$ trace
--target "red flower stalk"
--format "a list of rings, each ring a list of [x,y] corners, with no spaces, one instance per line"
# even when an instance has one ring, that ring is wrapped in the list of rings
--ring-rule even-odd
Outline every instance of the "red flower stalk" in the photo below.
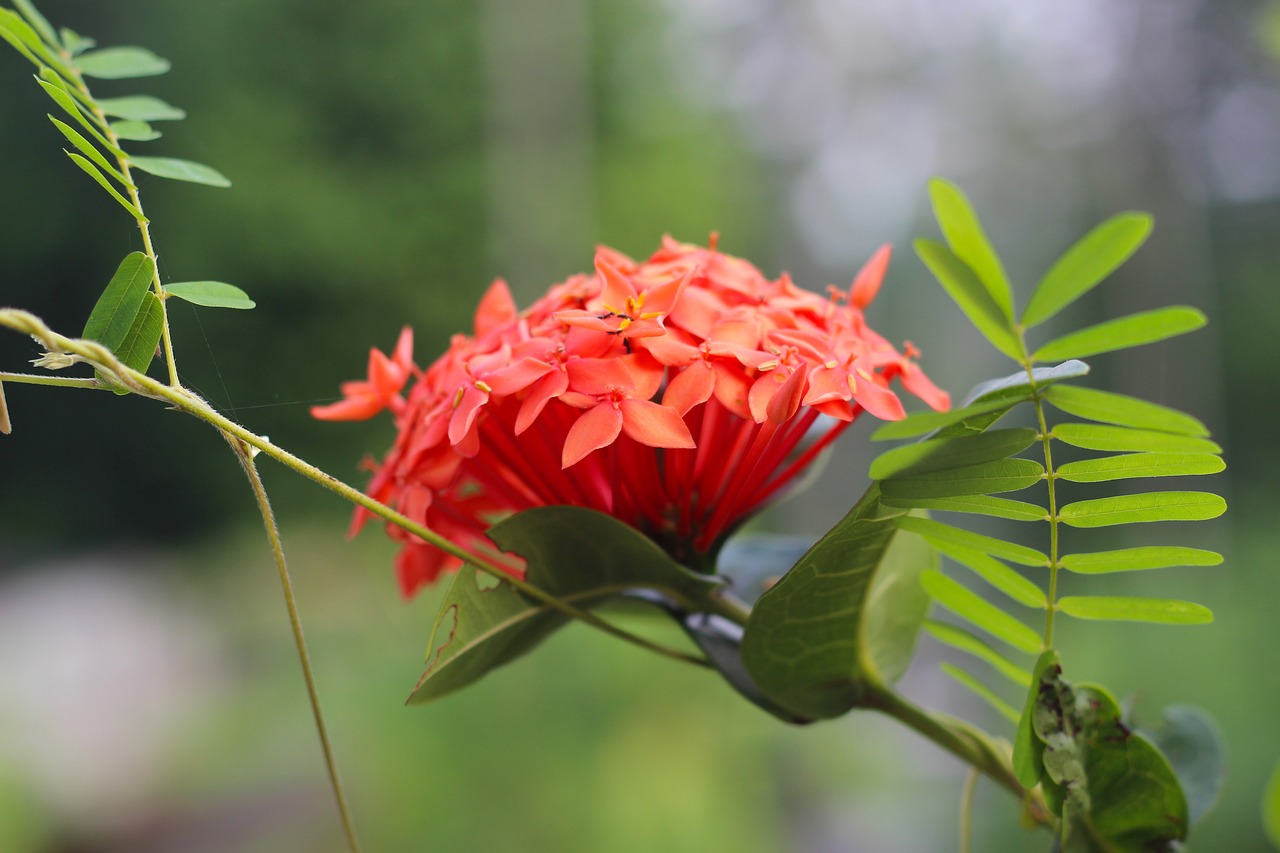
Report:
[[[392,359],[372,350],[368,380],[343,384],[344,401],[311,410],[321,420],[365,419],[388,407],[397,421],[398,439],[371,479],[369,494],[471,551],[488,555],[520,575],[519,561],[498,553],[486,536],[488,526],[502,516],[537,506],[567,504],[599,509],[643,531],[685,565],[704,569],[722,541],[745,519],[775,499],[863,410],[888,421],[905,415],[899,399],[887,386],[894,376],[931,407],[944,410],[950,402],[911,359],[918,353],[908,343],[903,354],[867,326],[862,313],[880,286],[891,253],[887,245],[873,256],[846,293],[831,286],[827,299],[799,288],[785,274],[772,282],[744,260],[669,239],[643,264],[605,247],[597,251],[594,275],[574,275],[520,313],[503,281],[495,281],[479,305],[473,336],[456,335],[446,353],[423,372],[411,364],[411,331],[404,329]],[[460,561],[395,526],[388,533],[404,544],[396,563],[400,587],[406,597]],[[353,533],[368,517],[357,509]]]

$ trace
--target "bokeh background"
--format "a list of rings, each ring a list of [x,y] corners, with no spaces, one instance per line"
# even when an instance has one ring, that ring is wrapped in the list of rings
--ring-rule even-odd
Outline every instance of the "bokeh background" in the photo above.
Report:
[[[226,413],[342,478],[362,484],[359,460],[389,446],[389,424],[321,425],[306,415],[411,322],[422,362],[445,347],[494,275],[507,277],[521,302],[590,263],[597,241],[643,257],[668,233],[695,242],[718,230],[722,247],[815,289],[847,280],[878,244],[900,246],[871,322],[891,339],[916,341],[933,378],[955,393],[1010,369],[967,325],[908,249],[913,236],[933,234],[924,182],[940,173],[970,193],[1024,298],[1053,257],[1097,221],[1124,208],[1153,211],[1158,227],[1146,249],[1063,321],[1070,323],[1183,301],[1207,311],[1211,327],[1185,339],[1094,363],[1097,384],[1192,410],[1227,448],[1229,516],[1173,534],[1226,552],[1226,565],[1109,582],[1109,589],[1195,599],[1215,609],[1217,624],[1199,629],[1090,625],[1064,636],[1071,678],[1106,682],[1152,720],[1167,702],[1190,702],[1213,713],[1228,740],[1229,777],[1217,807],[1192,836],[1197,850],[1266,850],[1257,803],[1280,746],[1276,725],[1277,451],[1268,425],[1277,414],[1280,239],[1280,4],[1258,0],[1077,0],[1069,4],[933,0],[435,0],[221,0],[44,0],[47,17],[107,44],[142,44],[173,60],[174,71],[158,79],[97,86],[104,96],[146,90],[190,112],[147,152],[210,162],[236,183],[224,191],[151,179],[143,187],[166,280],[230,280],[258,299],[254,312],[206,311],[178,303],[172,320],[183,379]],[[0,846],[15,851],[304,851],[341,846],[273,569],[243,476],[212,430],[143,401],[9,384],[14,433],[0,441]],[[391,577],[391,545],[374,530],[349,543],[342,503],[282,469],[267,466],[337,751],[367,850],[928,851],[954,849],[963,769],[932,746],[865,713],[802,730],[780,726],[705,675],[574,628],[466,693],[426,708],[401,706],[419,672],[435,595],[400,603]],[[125,214],[67,162],[29,65],[0,49],[0,303],[28,309],[73,334],[138,232]],[[871,451],[861,424],[817,487],[771,515],[774,528],[816,537],[861,493]],[[1017,829],[1017,803],[985,784],[979,787],[976,850],[1048,849],[1048,840]],[[924,703],[1002,726],[937,672],[938,648],[925,643],[906,689]],[[0,369],[17,370],[38,353],[28,340],[0,337]]]

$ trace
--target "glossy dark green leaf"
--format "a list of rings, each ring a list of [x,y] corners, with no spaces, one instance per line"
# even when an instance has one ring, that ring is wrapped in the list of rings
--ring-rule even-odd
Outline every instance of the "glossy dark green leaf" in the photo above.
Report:
[[[1172,546],[1146,546],[1099,552],[1068,554],[1061,557],[1060,562],[1062,567],[1076,573],[1095,574],[1154,569],[1182,566],[1212,566],[1221,564],[1223,557],[1219,554],[1211,551],[1193,548]]]
[[[159,299],[148,290],[143,296],[143,306],[116,352],[117,356],[122,363],[138,372],[145,372],[154,357],[162,335],[164,322],[164,311]]]
[[[132,166],[156,176],[223,188],[231,186],[231,182],[215,169],[202,164],[180,159],[163,157],[144,157],[129,155],[129,161]]]
[[[579,507],[557,506],[531,509],[503,520],[489,530],[490,538],[504,550],[521,555],[527,561],[526,581],[579,608],[589,608],[634,589],[655,590],[675,601],[695,602],[719,585],[714,579],[687,571],[636,529],[601,513]],[[428,651],[427,668],[410,698],[410,703],[426,702],[463,688],[502,664],[521,656],[569,620],[557,610],[526,597],[510,585],[479,574],[468,565],[457,574],[440,607]]]
[[[150,257],[140,252],[132,252],[124,258],[92,310],[81,336],[88,339],[97,341],[118,354],[119,349],[143,308],[145,295],[149,290],[155,275],[155,267]]]
[[[1072,482],[1100,482],[1133,478],[1203,475],[1218,473],[1226,467],[1221,457],[1211,454],[1157,453],[1134,453],[1083,460],[1062,465],[1057,470],[1057,477]]]
[[[879,480],[900,476],[907,476],[1005,459],[1030,447],[1037,437],[1036,429],[1017,428],[988,431],[974,435],[938,438],[896,448],[880,455],[870,466],[869,477]]]
[[[100,170],[84,157],[74,152],[65,152],[75,163],[101,186],[119,203],[139,221],[149,221],[134,205],[117,190]]]
[[[161,137],[161,133],[157,131],[149,124],[142,121],[124,120],[111,123],[110,127],[113,133],[122,140],[137,141],[152,141]]]
[[[1059,520],[1073,527],[1090,528],[1134,523],[1166,521],[1197,521],[1215,518],[1227,510],[1225,500],[1216,494],[1194,491],[1166,491],[1116,496],[1075,502],[1062,507],[1059,512]]]
[[[1013,319],[1012,292],[999,257],[987,239],[980,222],[965,194],[954,183],[935,177],[929,183],[929,192],[935,216],[950,248],[976,275],[1005,319],[1005,325],[1011,328]]]
[[[1152,228],[1152,219],[1149,214],[1126,212],[1112,217],[1093,229],[1064,253],[1039,283],[1022,317],[1022,325],[1029,327],[1043,322],[1093,288],[1127,260],[1145,241]]]
[[[897,507],[947,511],[977,514],[1018,521],[1041,521],[1048,520],[1048,513],[1046,509],[1032,503],[987,495],[962,496],[931,498],[883,498],[886,504]]]
[[[1021,490],[1039,482],[1044,478],[1044,468],[1040,463],[1026,459],[1002,459],[993,462],[889,479],[882,482],[881,487],[886,497],[891,499],[904,498],[908,499],[979,495]]]
[[[969,673],[949,663],[943,662],[939,666],[942,671],[975,694],[1008,720],[1016,724],[1019,719],[1019,713],[993,690]]]
[[[1042,553],[1027,547],[963,529],[934,520],[909,516],[903,516],[896,519],[897,526],[920,535],[937,547],[942,547],[949,544],[972,549],[1030,567],[1047,567],[1049,563],[1048,557]]]
[[[1204,425],[1191,416],[1174,409],[1121,394],[1073,386],[1057,385],[1045,390],[1044,397],[1057,408],[1074,416],[1116,425],[1200,437],[1208,436],[1208,431]]]
[[[133,46],[118,46],[87,52],[78,57],[76,64],[85,75],[101,79],[120,79],[146,77],[163,74],[170,70],[170,63],[147,49]]]
[[[974,271],[948,247],[934,241],[919,239],[914,244],[917,254],[976,328],[997,350],[1015,360],[1021,360],[1025,354],[1021,343],[1011,328],[1011,323]]]
[[[935,546],[941,553],[969,569],[991,586],[1018,603],[1028,607],[1043,609],[1047,606],[1046,594],[1040,587],[1000,561],[980,551],[948,544]]]
[[[1195,309],[1182,306],[1174,306],[1130,315],[1105,322],[1062,336],[1046,344],[1031,356],[1038,361],[1055,361],[1070,358],[1079,358],[1153,343],[1196,330],[1204,326],[1207,321],[1203,313]]]
[[[100,151],[80,134],[68,125],[50,115],[50,120],[64,136],[92,162],[101,170],[117,180],[120,184],[128,188],[133,185],[112,165]]]
[[[96,102],[105,114],[121,119],[139,121],[180,120],[186,117],[185,112],[157,98],[149,96],[127,96],[113,99],[100,99]]]
[[[1111,452],[1221,453],[1221,447],[1211,440],[1194,436],[1180,435],[1164,432],[1098,424],[1078,423],[1063,423],[1052,427],[1051,437],[1073,446],[1091,450]]]
[[[165,284],[163,290],[170,295],[201,306],[220,308],[243,309],[253,309],[256,304],[242,289],[226,283],[213,281],[198,281]]]
[[[1056,610],[1076,618],[1091,620],[1152,622],[1171,624],[1205,624],[1213,621],[1212,612],[1207,608],[1191,602],[1177,600],[1114,596],[1068,596],[1058,600]]]
[[[1160,723],[1153,726],[1144,725],[1139,730],[1164,756],[1176,774],[1187,800],[1189,822],[1194,826],[1212,807],[1220,794],[1226,773],[1226,746],[1223,736],[1211,717],[1200,709],[1186,705],[1174,705],[1163,709]]]
[[[1016,778],[1028,790],[1039,784],[1045,774],[1042,758],[1045,744],[1036,735],[1032,723],[1041,695],[1044,683],[1057,678],[1060,668],[1058,652],[1048,648],[1040,654],[1033,668],[1023,711],[1019,718],[1013,745],[1012,764]]]
[[[1083,747],[1084,770],[1089,806],[1087,812],[1072,816],[1070,834],[1100,838],[1114,851],[1170,850],[1172,844],[1185,839],[1189,823],[1187,799],[1169,762],[1147,738],[1124,725],[1116,700],[1102,688],[1091,685],[1077,688],[1074,725],[1080,730],[1077,740]]]
[[[898,536],[893,518],[901,512],[883,509],[874,484],[848,514],[806,553],[780,581],[761,596],[753,608],[742,642],[742,658],[755,682],[773,701],[792,710],[798,720],[836,717],[858,705],[869,683],[885,685],[902,669],[913,648],[927,604],[917,582],[920,571],[933,564],[932,552],[914,537]]]
[[[1019,620],[937,570],[928,570],[922,574],[921,581],[929,595],[936,603],[994,637],[1024,652],[1035,653],[1041,650],[1041,639],[1038,633]]]
[[[926,632],[942,643],[972,655],[987,663],[1007,679],[1019,686],[1025,688],[1031,683],[1031,673],[1024,668],[1010,661],[978,637],[966,630],[957,626],[934,620],[926,620],[923,627]]]

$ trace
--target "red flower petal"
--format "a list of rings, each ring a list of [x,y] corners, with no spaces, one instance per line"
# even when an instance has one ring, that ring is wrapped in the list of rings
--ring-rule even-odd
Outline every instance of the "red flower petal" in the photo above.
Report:
[[[622,429],[624,420],[622,412],[612,404],[603,403],[587,411],[576,420],[568,432],[562,454],[562,469],[570,467],[580,461],[593,451],[609,446],[616,440]]]
[[[867,307],[874,299],[881,285],[889,263],[892,251],[892,245],[884,244],[876,251],[859,272],[852,285],[850,293],[850,304],[860,309]]]
[[[675,409],[645,400],[627,399],[620,403],[623,431],[633,440],[651,447],[676,448],[692,448],[696,445],[683,419]]]
[[[716,378],[715,371],[704,361],[699,360],[690,365],[671,380],[663,396],[662,405],[673,409],[682,416],[695,406],[706,402],[711,396],[715,388]]]
[[[475,336],[480,337],[515,320],[517,316],[517,309],[507,284],[504,279],[498,278],[493,281],[479,304],[474,321]]]

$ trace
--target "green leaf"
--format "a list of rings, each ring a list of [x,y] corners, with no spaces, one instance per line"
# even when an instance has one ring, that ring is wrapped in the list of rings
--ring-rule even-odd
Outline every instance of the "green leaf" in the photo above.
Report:
[[[979,495],[962,496],[933,498],[883,498],[886,504],[897,507],[949,511],[978,514],[1018,521],[1048,521],[1048,511],[1044,508],[1032,503],[993,496]]]
[[[879,456],[870,466],[869,477],[879,480],[900,476],[930,472],[999,460],[1012,456],[1030,447],[1037,437],[1036,429],[1018,428],[989,431],[969,436],[937,438],[893,449]]]
[[[527,561],[526,581],[580,608],[589,608],[633,589],[650,589],[680,601],[699,600],[719,584],[716,580],[687,571],[636,529],[601,513],[579,507],[551,506],[523,511],[492,526],[488,535],[501,549],[519,554]],[[495,581],[469,565],[459,571],[441,604],[428,650],[427,668],[410,697],[411,704],[443,697],[479,679],[493,669],[520,656],[569,620],[557,610],[524,596],[508,583]]]
[[[1189,821],[1186,797],[1170,764],[1146,737],[1125,725],[1114,697],[1101,687],[1090,685],[1075,689],[1060,677],[1060,667],[1055,666],[1041,674],[1029,712],[1033,737],[1042,747],[1039,764],[1045,769],[1044,790],[1049,805],[1067,824],[1061,831],[1063,851],[1116,851],[1120,853],[1175,849],[1186,834]],[[1020,753],[1024,760],[1033,750],[1025,749]],[[1015,745],[1015,768],[1020,754]]]
[[[1016,778],[1028,790],[1038,785],[1044,775],[1042,756],[1045,744],[1036,736],[1032,722],[1045,682],[1055,680],[1060,672],[1059,655],[1054,649],[1047,649],[1041,653],[1033,669],[1024,709],[1019,719],[1013,745],[1012,764]]]
[[[65,152],[78,166],[88,174],[139,221],[145,222],[149,221],[134,204],[120,194],[104,175],[90,162],[82,156],[73,152]]]
[[[1047,556],[1030,548],[959,528],[935,520],[908,516],[898,517],[895,523],[899,528],[919,534],[936,547],[943,547],[949,544],[972,549],[1030,567],[1046,567],[1050,564]]]
[[[256,304],[243,290],[230,284],[214,281],[197,281],[165,284],[163,290],[170,295],[198,305],[217,308],[252,309]]]
[[[1153,221],[1150,214],[1127,212],[1112,217],[1096,227],[1065,252],[1039,283],[1022,317],[1022,326],[1030,327],[1045,321],[1093,288],[1127,260],[1145,241],[1151,232]]]
[[[1189,415],[1173,409],[1125,395],[1074,386],[1058,385],[1045,390],[1044,397],[1054,406],[1070,415],[1116,425],[1200,437],[1208,436],[1208,431],[1202,423]]]
[[[70,69],[51,45],[56,45],[56,38],[51,42],[47,42],[21,17],[7,9],[0,7],[0,33],[30,61],[39,66],[47,65],[60,70],[65,74],[71,74]]]
[[[939,664],[941,670],[949,676],[984,700],[995,710],[1011,722],[1016,724],[1019,719],[1019,713],[995,692],[970,674],[947,662]]]
[[[65,49],[73,56],[77,56],[84,52],[96,46],[96,41],[91,38],[84,37],[72,30],[66,27],[60,27],[61,41]]]
[[[1009,407],[1030,399],[1034,389],[1042,389],[1057,382],[1086,375],[1089,371],[1088,365],[1081,361],[1073,360],[1056,366],[1036,368],[1029,375],[1025,369],[1008,376],[980,383],[970,390],[960,405],[967,407],[976,402],[1001,400],[1010,401]],[[938,437],[978,433],[987,429],[1004,414],[1006,410],[976,415],[950,425],[939,430]]]
[[[762,595],[753,608],[742,641],[742,658],[756,684],[776,703],[792,710],[798,720],[836,717],[859,705],[869,683],[883,685],[899,675],[911,653],[928,603],[917,582],[919,572],[934,563],[931,551],[916,537],[899,537],[893,520],[898,513],[882,508],[875,484],[832,530],[818,541],[778,583]]]
[[[1212,611],[1202,606],[1188,601],[1134,597],[1068,596],[1057,601],[1056,610],[1076,618],[1091,620],[1153,622],[1171,624],[1205,624],[1213,621]]]
[[[1021,360],[1025,354],[1021,343],[1011,327],[1011,322],[972,269],[948,247],[934,241],[919,239],[914,244],[917,254],[976,328],[997,350],[1015,360]]]
[[[110,127],[113,133],[122,140],[139,141],[150,141],[160,138],[162,134],[146,122],[129,120],[111,122]]]
[[[49,115],[48,117],[55,126],[71,143],[88,157],[93,163],[113,177],[128,189],[133,186],[106,158],[100,151],[81,135],[67,124]]]
[[[1026,459],[1002,459],[996,461],[922,474],[892,478],[882,482],[881,487],[887,498],[925,498],[979,495],[1020,490],[1040,482],[1044,477],[1044,468],[1040,463]]]
[[[1060,566],[1073,572],[1083,574],[1096,574],[1186,566],[1212,566],[1221,564],[1223,559],[1221,555],[1211,551],[1193,548],[1170,546],[1147,546],[1099,552],[1068,554],[1061,557]]]
[[[1024,688],[1030,685],[1032,673],[1008,660],[975,635],[957,626],[933,620],[926,620],[923,626],[924,630],[941,642],[951,647],[968,653],[989,664],[1007,679]]]
[[[130,155],[128,160],[132,166],[159,177],[185,181],[223,188],[231,186],[231,182],[217,170],[202,164],[180,159],[163,157],[142,157]]]
[[[1031,357],[1038,361],[1054,361],[1070,358],[1077,358],[1149,344],[1193,331],[1204,326],[1207,321],[1202,312],[1180,305],[1130,315],[1101,323],[1058,338],[1038,349]]]
[[[133,252],[125,257],[95,305],[87,321],[81,336],[87,339],[98,341],[116,354],[138,315],[142,312],[145,295],[149,290],[155,274],[155,267],[150,257],[140,252]]]
[[[123,156],[123,152],[111,144],[109,140],[99,132],[98,128],[94,126],[92,118],[86,115],[77,102],[62,85],[62,81],[52,71],[45,75],[46,79],[41,79],[37,81],[46,92],[68,115],[72,117],[96,140],[105,148],[113,153]]]
[[[969,405],[964,407],[942,412],[924,411],[912,414],[902,420],[887,422],[880,426],[871,436],[873,441],[909,438],[920,436],[976,416],[998,413],[997,418],[1018,404],[1023,399],[995,399]]]
[[[101,49],[82,54],[76,62],[83,74],[100,79],[120,79],[146,77],[163,74],[170,70],[170,62],[144,48],[131,46],[121,46]]]
[[[143,294],[143,303],[142,308],[135,317],[133,323],[116,351],[116,355],[122,363],[136,371],[145,372],[154,357],[162,335],[164,320],[163,306],[153,293],[148,291]]]
[[[106,115],[128,120],[142,121],[179,120],[185,118],[186,114],[183,110],[172,106],[161,100],[150,96],[127,96],[119,98],[97,100],[98,105]]]
[[[1047,596],[1040,587],[1000,561],[978,550],[964,548],[950,544],[937,546],[941,553],[969,569],[994,588],[1020,604],[1028,607],[1043,609],[1047,606]]]
[[[1080,423],[1063,423],[1052,427],[1051,436],[1067,444],[1085,449],[1109,452],[1133,451],[1138,452],[1200,453],[1221,453],[1221,447],[1209,439],[1163,432],[1105,425]]]
[[[1073,482],[1100,482],[1131,478],[1203,475],[1218,473],[1226,467],[1221,457],[1211,454],[1157,453],[1135,453],[1077,461],[1063,465],[1056,471],[1059,478]]]
[[[938,178],[929,181],[929,192],[936,218],[950,248],[977,276],[1004,317],[1006,326],[1012,328],[1012,291],[998,256],[987,239],[977,216],[964,193],[954,183]]]
[[[921,581],[931,598],[941,606],[986,632],[1019,650],[1029,653],[1039,652],[1042,648],[1040,636],[1028,626],[942,573],[933,569],[922,572]]]
[[[49,45],[57,47],[59,43],[56,32],[47,20],[29,0],[14,0],[14,4],[21,13],[40,34]]]
[[[1192,491],[1166,491],[1116,496],[1075,502],[1062,507],[1059,513],[1060,520],[1073,527],[1090,528],[1142,522],[1171,521],[1195,521],[1212,519],[1226,511],[1225,500],[1216,494]]]
[[[1226,775],[1226,746],[1223,737],[1210,716],[1198,708],[1186,705],[1175,705],[1163,709],[1161,724],[1152,727],[1142,726],[1138,732],[1148,738],[1167,760],[1176,774],[1187,800],[1189,821],[1193,826],[1212,808],[1221,790]]]

